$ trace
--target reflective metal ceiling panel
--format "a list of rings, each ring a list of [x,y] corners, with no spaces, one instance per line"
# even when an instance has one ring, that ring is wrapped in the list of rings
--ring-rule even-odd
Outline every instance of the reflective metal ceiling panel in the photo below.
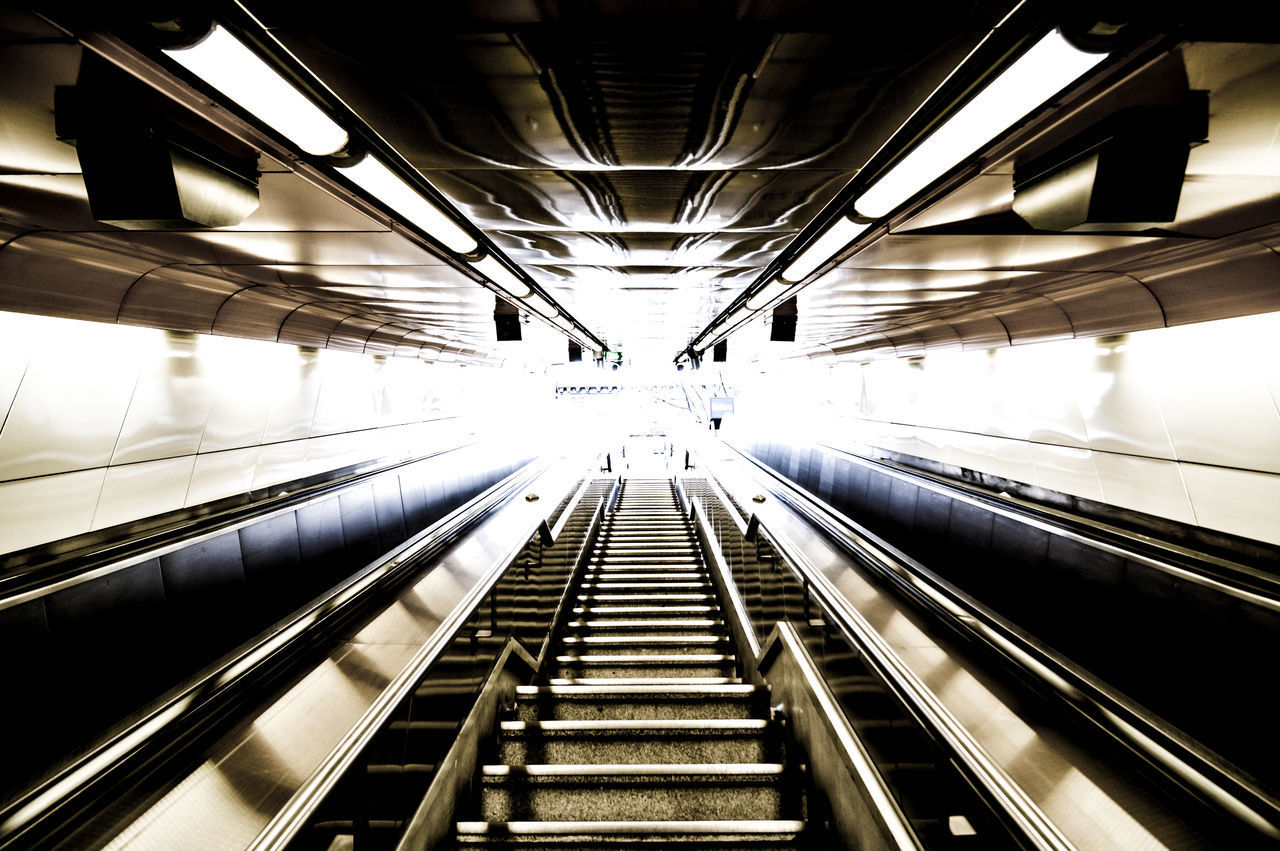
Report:
[[[264,26],[265,43],[292,57],[551,295],[613,347],[670,358],[790,253],[793,239],[810,237],[860,170],[1013,6],[1012,0],[925,4],[873,4],[835,0],[546,0],[506,3],[469,0],[332,14],[309,3],[252,0],[241,5]],[[801,286],[797,344],[764,350],[761,356],[894,354],[1123,331],[1277,309],[1276,248],[1280,246],[1280,46],[1249,43],[1245,25],[1228,41],[1195,37],[1216,11],[1192,11],[1185,33],[1123,56],[1123,72],[1100,71],[997,140],[897,213],[883,219]],[[208,99],[138,38],[131,4],[51,4],[39,15],[16,8],[0,17],[0,308],[376,351],[494,362],[514,357],[494,338],[493,295],[469,276],[463,259],[430,248],[325,175],[330,164],[259,145],[260,205],[241,225],[213,230],[120,230],[91,216],[75,147],[58,137],[55,88],[75,85],[88,44],[116,38],[132,50],[129,70],[154,87],[167,115]],[[1052,233],[1035,231],[1012,212],[1014,169],[1122,109],[1181,86],[1208,93],[1208,142],[1191,149],[1176,220],[1141,232]],[[204,104],[183,115],[185,125],[230,134],[225,110]]]

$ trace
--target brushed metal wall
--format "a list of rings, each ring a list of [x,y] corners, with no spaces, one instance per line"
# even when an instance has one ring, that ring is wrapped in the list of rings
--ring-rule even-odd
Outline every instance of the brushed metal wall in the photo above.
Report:
[[[925,357],[820,366],[794,362],[790,368],[762,373],[736,372],[742,391],[736,420],[726,423],[727,434],[783,434],[852,449],[878,449],[918,456],[1085,498],[1267,542],[1280,543],[1280,413],[1280,314],[1266,314],[1116,336],[1026,345],[974,352],[942,352]]]
[[[498,427],[489,417],[471,415],[521,377],[505,370],[462,370],[461,366],[227,338],[0,312],[0,553],[11,551],[359,463],[410,457],[468,442],[481,430]]]

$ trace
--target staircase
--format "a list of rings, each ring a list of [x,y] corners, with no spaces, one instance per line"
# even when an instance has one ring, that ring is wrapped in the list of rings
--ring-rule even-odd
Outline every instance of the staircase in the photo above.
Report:
[[[605,520],[594,555],[576,591],[577,605],[559,640],[558,652],[540,684],[519,688],[514,717],[500,724],[496,761],[481,768],[477,819],[456,823],[456,843],[467,848],[599,848],[638,844],[733,848],[805,848],[804,785],[796,768],[785,760],[780,724],[771,718],[767,690],[743,683],[720,606],[688,521],[681,512],[670,480],[627,479],[616,510]]]

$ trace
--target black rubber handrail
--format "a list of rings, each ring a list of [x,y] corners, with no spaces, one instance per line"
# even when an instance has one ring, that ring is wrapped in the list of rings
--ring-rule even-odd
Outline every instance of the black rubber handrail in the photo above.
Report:
[[[991,650],[1009,666],[1038,685],[1039,690],[1050,695],[1162,773],[1207,806],[1273,842],[1280,841],[1280,802],[1232,765],[1040,643],[881,538],[813,497],[746,453],[736,451],[771,479],[770,492],[861,564],[890,581],[910,599],[965,638]],[[836,615],[834,621],[845,631],[857,616],[843,596],[792,547],[771,534],[768,538],[819,601]]]
[[[437,659],[449,647],[483,602],[507,573],[516,566],[516,560],[525,543],[522,539],[500,561],[503,566],[488,573],[450,613],[440,627],[416,653],[413,660],[386,686],[373,704],[259,834],[249,847],[253,851],[279,851],[286,848],[306,826],[316,809],[337,786],[375,735],[382,730],[401,702],[430,672]],[[568,602],[568,591],[590,557],[590,550],[603,518],[605,500],[602,496],[597,502],[588,532],[584,539],[554,614],[551,627],[536,659],[539,669],[545,661],[550,645],[550,637],[571,606]],[[587,481],[577,490],[575,502],[580,500],[591,482]],[[539,526],[547,524],[544,517]]]
[[[979,490],[971,486],[894,463],[867,458],[849,451],[819,443],[815,445],[890,476],[1035,527],[1054,535],[1070,539],[1124,558],[1134,560],[1161,572],[1280,611],[1280,577],[1256,567],[1081,515]],[[738,446],[731,448],[747,457],[752,457]]]
[[[546,461],[529,464],[378,559],[301,610],[205,670],[168,695],[126,729],[111,735],[57,774],[27,791],[0,811],[0,848],[28,847],[76,822],[81,814],[132,779],[144,775],[193,745],[232,711],[265,688],[292,661],[308,656],[316,646],[366,612],[382,591],[411,576],[470,531],[482,519],[547,470]]]
[[[841,604],[838,592],[823,593],[817,588],[804,559],[784,541],[772,535],[755,513],[742,524],[726,494],[712,474],[706,481],[737,532],[750,541],[766,541],[801,585],[807,598],[812,596],[826,623],[834,624],[850,647],[858,649],[865,662],[906,706],[1000,820],[1023,847],[1049,851],[1069,851],[1072,847],[1052,823],[905,665],[893,651],[851,606]],[[752,641],[752,648],[760,646],[759,641]]]
[[[80,580],[105,575],[172,551],[333,494],[395,470],[471,447],[474,442],[403,461],[369,467],[344,468],[336,475],[311,484],[286,483],[270,488],[264,496],[236,497],[163,515],[152,525],[118,538],[118,527],[70,539],[68,551],[54,551],[51,545],[43,545],[4,555],[3,562],[8,566],[0,576],[0,608],[65,586]]]

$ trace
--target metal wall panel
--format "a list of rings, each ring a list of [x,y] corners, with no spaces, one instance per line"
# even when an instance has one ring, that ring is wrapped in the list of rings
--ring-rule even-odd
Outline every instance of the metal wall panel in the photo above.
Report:
[[[299,308],[288,315],[280,326],[277,340],[282,343],[321,348],[326,347],[331,334],[341,321],[355,312],[317,305],[308,305]]]
[[[246,582],[238,532],[229,532],[163,556],[159,560],[164,579],[164,591],[169,604],[178,612],[191,613],[210,613],[225,606],[229,615],[235,611],[234,601],[245,598],[244,590]]]
[[[296,512],[300,556],[308,573],[320,573],[334,581],[344,574],[344,563],[346,549],[342,524],[342,514],[338,498],[333,498],[304,506]]]
[[[181,509],[186,501],[196,460],[195,456],[189,455],[184,457],[116,466],[107,469],[91,528],[102,529],[145,517]]]
[[[0,483],[0,552],[10,552],[83,532],[90,528],[106,474],[105,467],[92,470]]]
[[[1098,452],[1094,453],[1093,460],[1105,501],[1109,504],[1153,514],[1194,525],[1198,522],[1183,480],[1180,464],[1156,459]]]
[[[399,476],[400,489],[402,496],[406,529],[409,535],[415,534],[428,525],[429,521],[424,486],[425,464],[419,463],[410,467]]]
[[[968,503],[954,502],[951,507],[948,529],[948,540],[957,551],[979,556],[987,554],[991,546],[992,518],[990,513]]]
[[[276,339],[286,318],[307,301],[290,293],[283,293],[277,288],[268,293],[255,286],[239,291],[227,298],[217,310],[212,325],[212,334],[267,340]]]
[[[123,298],[116,320],[122,324],[204,333],[211,333],[218,310],[232,295],[247,288],[248,284],[213,276],[197,270],[180,266],[168,266],[152,271],[135,281]]]
[[[250,448],[199,454],[196,458],[184,505],[188,507],[247,492],[252,489],[260,448],[256,446]]]
[[[199,340],[193,336],[178,334],[155,335],[161,348],[154,355],[143,360],[137,383],[132,395],[117,444],[110,458],[113,465],[195,454],[199,449],[216,393],[199,357]]]
[[[317,402],[323,381],[323,366],[319,361],[316,353],[299,353],[295,362],[282,371],[287,374],[288,380],[279,382],[271,405],[262,439],[263,443],[275,443],[306,438],[311,435]]]
[[[60,340],[48,340],[31,354],[30,363],[0,433],[0,480],[24,478],[107,466],[117,442],[140,369],[140,359],[128,342],[114,349],[100,349],[101,335],[84,340],[73,349]],[[85,331],[98,330],[89,325]]]
[[[306,441],[288,441],[288,442],[263,445],[260,450],[253,481],[253,488],[260,488],[289,481],[303,477],[305,473]]]
[[[21,236],[0,247],[0,309],[105,322],[115,322],[121,299],[135,280],[159,264],[144,257],[129,256],[95,247],[76,235],[55,234],[44,231]]]
[[[399,477],[394,475],[380,476],[373,483],[373,494],[378,536],[382,551],[389,551],[408,537],[405,523],[404,510]]]
[[[350,558],[362,565],[376,557],[380,549],[376,516],[374,506],[372,485],[366,484],[344,491],[338,499],[341,512],[341,525],[346,550]]]
[[[328,577],[303,570],[296,512],[288,512],[240,529],[238,535],[247,588],[251,604],[268,619],[283,614],[283,609],[299,604],[322,590]]]
[[[159,559],[152,559],[111,574],[111,581],[81,583],[45,597],[50,631],[55,642],[69,648],[82,647],[89,650],[102,647],[118,639],[125,639],[131,643],[148,640],[148,633],[163,616],[166,610],[166,589]]]
[[[1280,394],[1272,383],[1280,366],[1280,318],[1274,315],[1172,329],[1159,336],[1159,346],[1144,347],[1142,377],[1148,380],[1178,460],[1280,473]]]
[[[1280,514],[1274,507],[1280,504],[1280,476],[1263,473],[1186,463],[1180,467],[1197,521],[1201,525],[1260,540],[1280,543]]]
[[[1100,502],[1104,500],[1091,450],[1031,443],[1032,459],[1037,475],[1036,484],[1049,489],[1095,500]]]
[[[917,499],[919,488],[901,480],[893,479],[890,484],[889,507],[888,516],[894,526],[904,532],[909,532],[914,528]]]

